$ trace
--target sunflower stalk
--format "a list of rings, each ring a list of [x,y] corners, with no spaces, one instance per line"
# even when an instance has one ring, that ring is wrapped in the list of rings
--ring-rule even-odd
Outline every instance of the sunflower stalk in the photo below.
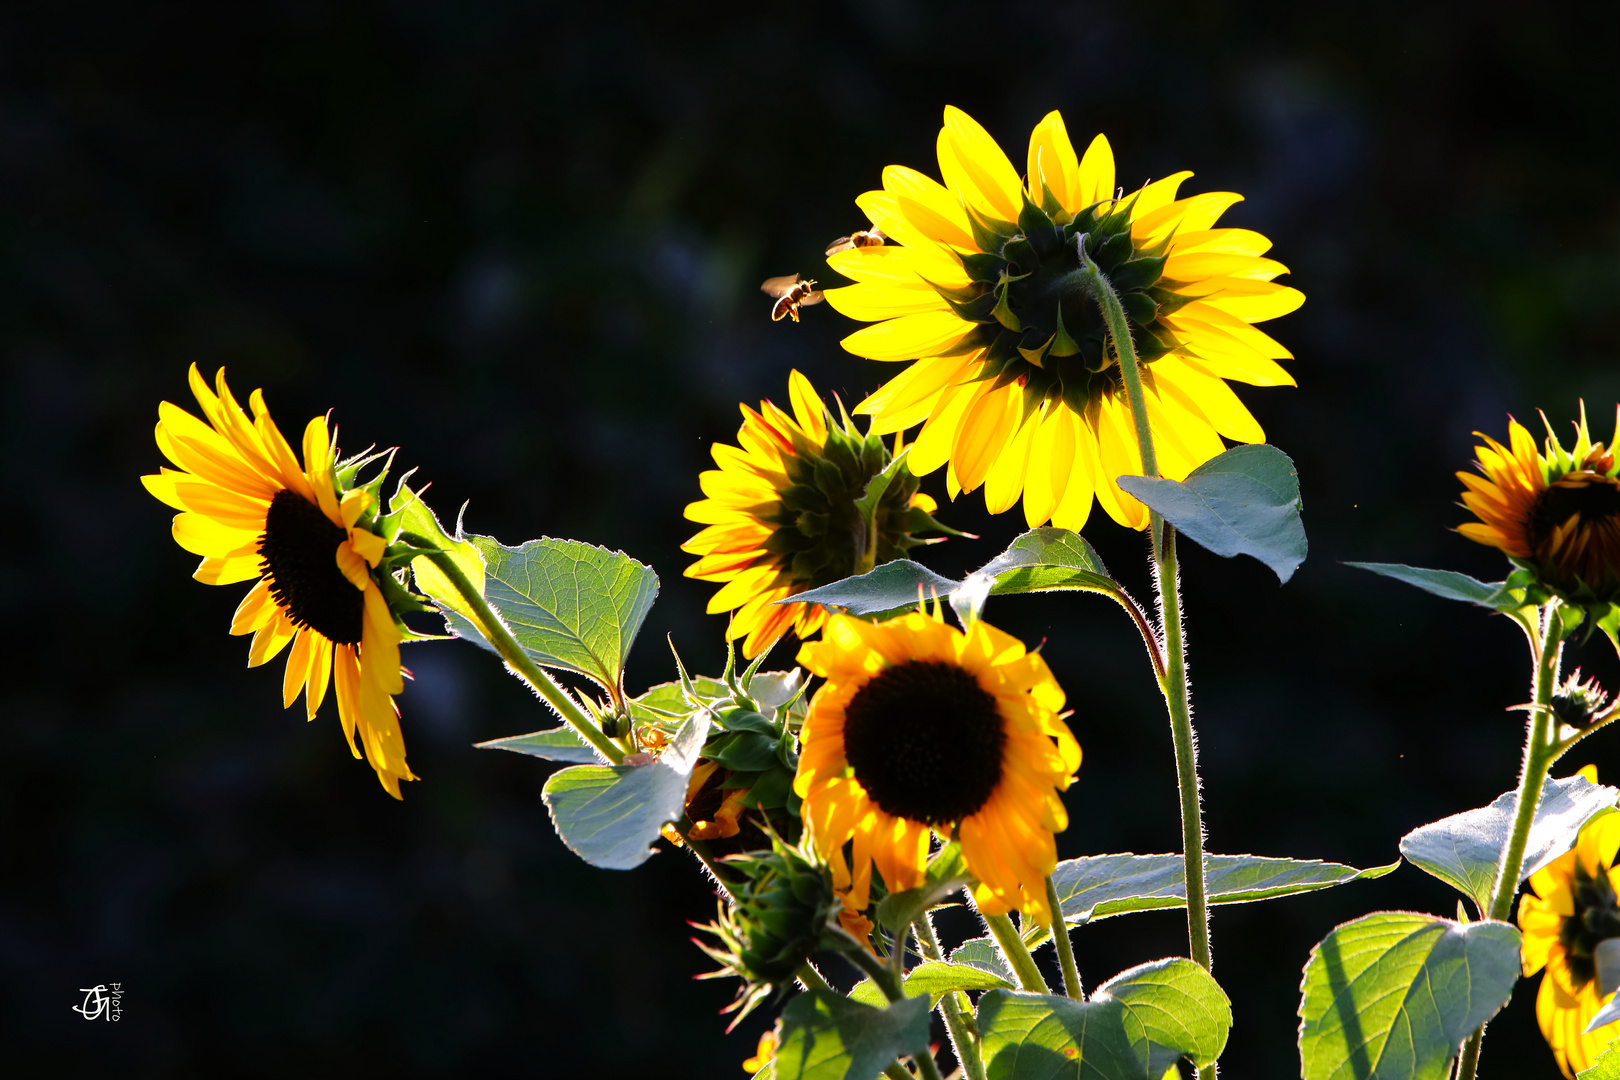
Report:
[[[940,1006],[953,1049],[967,1080],[986,1080],[986,1072],[980,1047],[970,1026],[971,1016],[971,1003],[961,991],[951,991],[942,996]],[[932,924],[931,914],[925,912],[914,924],[921,953],[927,960],[942,961],[946,959]]]
[[[981,915],[987,926],[995,938],[1005,958],[1017,977],[1022,989],[1036,993],[1050,993],[1050,989],[1040,972],[1028,948],[1024,943],[1017,929],[1007,915]]]
[[[431,540],[409,533],[400,533],[400,539],[424,549],[427,556],[452,583],[472,610],[477,627],[509,667],[555,710],[562,719],[611,763],[616,765],[623,763],[624,751],[607,737],[554,678],[531,660],[515,640],[499,615],[489,604],[480,591],[465,575],[450,554],[438,549]]]
[[[1055,946],[1060,962],[1064,982],[1063,987],[1065,995],[1075,1000],[1084,1000],[1083,986],[1074,957],[1068,924],[1064,921],[1060,898],[1052,880],[1049,875],[1046,880],[1047,901],[1053,917],[1053,934]]]
[[[1551,768],[1567,747],[1555,741],[1555,717],[1551,707],[1561,662],[1562,640],[1557,624],[1557,608],[1560,602],[1555,598],[1543,606],[1538,633],[1529,636],[1534,666],[1532,677],[1533,703],[1528,721],[1520,782],[1515,794],[1513,825],[1499,865],[1485,917],[1505,922],[1511,915],[1514,897],[1517,893],[1525,849],[1540,796]],[[1475,1080],[1485,1026],[1479,1026],[1464,1043],[1458,1061],[1457,1080]]]
[[[1191,724],[1175,530],[1155,512],[1151,514],[1155,587],[1159,603],[1166,659],[1161,683],[1171,722],[1180,792],[1187,901],[1189,943],[1193,960],[1209,971],[1211,967],[1203,844],[1204,840],[1195,736]],[[1078,273],[1090,296],[1098,303],[1114,347],[1133,418],[1144,477],[1159,476],[1138,363],[1128,320],[1115,290],[1086,251],[1086,235],[1076,241],[1082,268]]]
[[[869,952],[859,940],[838,926],[828,926],[824,940],[829,939],[876,984],[891,1004],[906,1000],[901,979],[885,964]],[[921,1080],[943,1080],[931,1053],[925,1051],[913,1057]],[[889,1067],[905,1073],[904,1067],[897,1062]],[[887,1069],[888,1075],[896,1075]]]

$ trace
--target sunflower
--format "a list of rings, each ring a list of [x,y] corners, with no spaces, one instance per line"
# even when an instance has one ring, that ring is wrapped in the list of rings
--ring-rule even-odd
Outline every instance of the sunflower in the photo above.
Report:
[[[1177,200],[1178,187],[1191,173],[1179,172],[1126,195],[1116,193],[1113,153],[1101,134],[1078,159],[1057,111],[1046,115],[1030,137],[1026,182],[979,123],[950,106],[936,144],[944,184],[898,164],[883,170],[883,190],[864,193],[856,203],[893,245],[858,246],[831,256],[828,265],[857,284],[825,290],[825,300],[848,317],[877,323],[845,338],[844,348],[877,361],[917,361],[858,406],[881,435],[924,424],[912,452],[911,468],[921,476],[947,463],[951,495],[983,486],[990,511],[1007,511],[1022,497],[1026,522],[1080,529],[1089,517],[1093,495],[1116,522],[1142,529],[1149,511],[1118,487],[1116,477],[1142,473],[1131,411],[1097,304],[1081,284],[1082,250],[1113,284],[1133,329],[1159,471],[1176,480],[1224,450],[1222,436],[1240,442],[1263,442],[1262,429],[1223,380],[1268,386],[1295,384],[1275,360],[1292,354],[1251,324],[1289,313],[1303,301],[1302,293],[1270,280],[1288,270],[1263,256],[1271,242],[1253,231],[1212,226],[1241,195],[1211,192]]]
[[[1620,937],[1620,868],[1611,867],[1620,846],[1620,814],[1609,814],[1583,828],[1574,848],[1530,877],[1531,890],[1520,899],[1517,920],[1523,934],[1522,963],[1526,978],[1545,969],[1535,1002],[1538,1024],[1566,1078],[1591,1066],[1594,1059],[1620,1032],[1616,1021],[1586,1034],[1585,1028],[1610,996],[1599,985],[1594,958],[1596,947],[1606,939]],[[1581,772],[1595,783],[1595,769],[1589,766]]]
[[[807,378],[793,370],[789,383],[792,416],[765,400],[756,411],[743,404],[737,447],[717,443],[712,452],[719,469],[701,473],[700,481],[707,498],[686,507],[685,518],[707,526],[684,544],[682,550],[701,557],[684,572],[687,576],[726,584],[708,602],[708,613],[733,612],[727,638],[745,638],[743,653],[750,659],[777,642],[790,627],[806,639],[823,625],[826,611],[817,604],[777,604],[782,599],[856,574],[863,561],[866,568],[898,558],[923,541],[912,538],[915,532],[943,529],[929,514],[937,504],[917,491],[918,480],[904,468],[897,472],[876,508],[870,535],[857,505],[871,482],[893,459],[879,436],[859,433],[846,416],[842,424],[834,419]]]
[[[919,611],[876,624],[840,615],[830,616],[821,640],[803,645],[797,662],[828,681],[814,695],[802,731],[802,751],[795,783],[816,848],[833,870],[835,887],[855,912],[868,906],[873,863],[891,892],[922,885],[932,830],[958,839],[969,870],[975,877],[974,899],[986,915],[1018,909],[1039,922],[1050,923],[1044,883],[1056,864],[1055,834],[1067,827],[1067,815],[1058,792],[1067,788],[1081,760],[1080,748],[1059,714],[1065,698],[1043,659],[1006,634],[978,621],[965,634]],[[853,860],[846,864],[842,846],[851,839]]]
[[[335,689],[340,719],[352,753],[361,756],[354,737],[358,728],[366,756],[388,793],[399,799],[399,781],[416,779],[408,767],[393,696],[402,692],[401,633],[372,573],[387,551],[386,541],[365,526],[376,518],[373,491],[339,487],[339,472],[352,479],[353,469],[342,468],[325,417],[311,419],[303,434],[303,467],[271,418],[259,389],[250,395],[251,420],[233,397],[221,368],[212,391],[193,364],[188,378],[207,422],[166,401],[160,405],[156,439],[161,452],[179,469],[141,477],[149,493],[182,512],[174,518],[173,535],[181,547],[204,558],[193,577],[218,586],[258,579],[235,612],[231,634],[253,634],[248,666],[262,666],[291,645],[282,688],[285,708],[303,692],[308,717],[313,720],[331,685]]]
[[[1571,602],[1614,600],[1620,593],[1620,466],[1612,449],[1620,437],[1620,406],[1616,413],[1616,432],[1608,447],[1591,441],[1583,401],[1573,450],[1565,451],[1543,415],[1547,433],[1544,453],[1538,452],[1534,439],[1524,427],[1510,418],[1508,447],[1476,431],[1487,445],[1475,448],[1482,477],[1460,472],[1456,475],[1469,489],[1462,494],[1463,504],[1481,520],[1460,525],[1458,531],[1468,538],[1500,549],[1518,566],[1530,572],[1552,592]]]

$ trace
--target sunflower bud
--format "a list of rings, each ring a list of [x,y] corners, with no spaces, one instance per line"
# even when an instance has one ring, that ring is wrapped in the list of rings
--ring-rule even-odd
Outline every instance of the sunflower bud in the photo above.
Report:
[[[820,943],[823,932],[840,906],[825,869],[773,836],[773,850],[767,854],[734,857],[725,861],[745,876],[729,908],[722,906],[716,921],[698,928],[716,939],[716,946],[695,942],[722,967],[703,978],[735,976],[744,980],[744,986],[728,1011],[739,1011],[737,1022],[773,991],[792,984],[796,973]]]
[[[1560,724],[1579,729],[1589,726],[1595,717],[1603,708],[1610,696],[1600,686],[1595,678],[1581,680],[1581,672],[1578,667],[1555,691],[1552,702],[1552,709]]]

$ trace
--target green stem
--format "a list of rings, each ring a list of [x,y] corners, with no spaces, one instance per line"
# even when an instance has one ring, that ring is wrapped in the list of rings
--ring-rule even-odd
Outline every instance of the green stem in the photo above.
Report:
[[[1504,922],[1510,917],[1523,863],[1524,851],[1547,775],[1564,748],[1556,742],[1556,726],[1551,704],[1559,673],[1562,645],[1557,626],[1557,600],[1550,601],[1542,611],[1540,633],[1529,637],[1535,664],[1532,683],[1533,703],[1527,727],[1520,782],[1515,793],[1513,825],[1499,865],[1485,917]],[[1485,1027],[1481,1025],[1465,1042],[1459,1058],[1457,1080],[1475,1080]]]
[[[967,1080],[986,1080],[986,1073],[979,1046],[970,1027],[971,1008],[966,995],[958,991],[951,991],[942,996],[940,1006],[956,1057],[961,1064]],[[925,959],[944,962],[945,956],[939,944],[929,913],[925,913],[914,923],[920,950]]]
[[[1049,876],[1046,881],[1047,900],[1052,913],[1054,940],[1064,980],[1064,994],[1074,1000],[1084,1000],[1083,988],[1074,957],[1068,924],[1064,920],[1059,896]]]
[[[904,997],[901,981],[892,970],[875,956],[856,938],[840,927],[829,925],[824,937],[831,937],[837,942],[841,952],[873,981],[891,1003],[902,1001]]]
[[[489,604],[480,591],[466,576],[450,554],[441,550],[424,552],[426,556],[448,578],[472,610],[476,627],[511,669],[556,711],[561,718],[610,762],[615,765],[623,762],[624,751],[609,739],[552,676],[533,662],[514,639],[501,618]],[[401,533],[399,538],[418,547],[431,548],[435,546],[431,540],[409,533]]]
[[[1180,791],[1190,950],[1194,960],[1207,969],[1211,967],[1203,851],[1203,835],[1195,738],[1191,724],[1174,529],[1153,513],[1155,584],[1159,599],[1166,656],[1163,684],[1172,730]],[[1077,243],[1087,289],[1098,304],[1112,340],[1133,419],[1144,476],[1156,477],[1158,472],[1139,368],[1128,320],[1112,286],[1090,258],[1083,237]]]
[[[1039,993],[1050,993],[1050,989],[1041,974],[1029,950],[1025,945],[1017,929],[1007,915],[982,915],[983,919],[997,942],[1006,960],[1018,978],[1021,988],[1027,991]]]
[[[815,968],[807,961],[798,969],[796,976],[806,990],[818,990],[833,994],[838,993],[825,980]]]
[[[1191,724],[1174,529],[1155,512],[1151,514],[1155,586],[1158,594],[1166,658],[1162,685],[1172,728],[1181,806],[1189,945],[1192,958],[1208,971],[1211,967],[1202,819],[1195,736]],[[1134,424],[1144,477],[1159,476],[1139,367],[1128,320],[1113,287],[1085,251],[1085,236],[1077,239],[1077,250],[1083,266],[1082,280],[1100,309],[1114,347]],[[1216,1074],[1215,1064],[1201,1068],[1199,1076],[1208,1079]]]
[[[917,1080],[899,1061],[895,1061],[884,1069],[884,1075],[888,1076],[891,1080]]]

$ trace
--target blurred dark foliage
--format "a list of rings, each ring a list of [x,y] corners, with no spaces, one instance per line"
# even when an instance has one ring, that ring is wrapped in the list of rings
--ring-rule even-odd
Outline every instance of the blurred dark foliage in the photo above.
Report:
[[[684,855],[665,852],[634,873],[597,872],[567,854],[538,800],[545,765],[469,744],[549,724],[524,690],[469,646],[414,646],[403,721],[418,782],[396,804],[346,751],[334,714],[310,724],[279,708],[280,666],[244,671],[247,642],[224,633],[241,590],[204,588],[136,478],[161,462],[150,433],[161,398],[189,406],[185,367],[227,365],[240,393],[262,385],[285,429],[335,407],[346,449],[399,444],[443,513],[512,542],[544,533],[619,547],[657,567],[664,590],[631,663],[635,689],[672,676],[666,633],[698,670],[719,667],[721,627],[678,550],[710,443],[734,436],[736,402],[783,396],[791,366],[853,403],[897,370],[847,356],[836,343],[853,326],[825,306],[774,326],[756,281],[817,268],[826,241],[865,223],[851,202],[893,161],[932,171],[942,105],[965,107],[1021,162],[1029,128],[1058,107],[1078,142],[1107,131],[1127,185],[1193,167],[1188,189],[1244,192],[1226,221],[1267,232],[1309,302],[1268,328],[1295,351],[1299,388],[1242,391],[1301,474],[1312,557],[1284,589],[1259,564],[1188,552],[1186,595],[1212,849],[1384,864],[1410,827],[1490,800],[1515,780],[1527,663],[1510,624],[1340,566],[1340,559],[1407,561],[1499,577],[1500,559],[1449,531],[1474,428],[1501,435],[1506,413],[1566,423],[1584,394],[1602,431],[1620,390],[1615,7],[1333,3],[985,4],[910,1],[736,5],[246,1],[227,4],[10,4],[0,11],[0,322],[6,338],[0,429],[7,480],[0,595],[8,615],[0,773],[0,1041],[13,1076],[337,1075],[737,1076],[763,1020],[722,1035],[727,985],[689,980],[707,967],[684,922],[712,915],[712,895]],[[1097,598],[995,600],[990,618],[1044,647],[1070,695],[1085,757],[1062,852],[1174,851],[1179,839],[1168,726],[1129,624]],[[1299,966],[1335,923],[1383,906],[1454,913],[1450,891],[1407,867],[1379,882],[1215,914],[1216,971],[1235,1003],[1230,1076],[1292,1077]],[[1107,920],[1075,936],[1087,982],[1185,947],[1180,915]],[[1485,1076],[1554,1076],[1524,983],[1486,1041]],[[984,535],[924,553],[944,573],[979,564],[1022,528],[1017,513],[989,519],[977,494],[944,509],[946,520]],[[1139,596],[1148,594],[1143,541],[1097,514],[1087,535]],[[123,1020],[88,1024],[71,1011],[87,985],[123,983]],[[1576,659],[1613,684],[1620,667],[1601,637]],[[1612,735],[1585,757],[1620,780]]]

